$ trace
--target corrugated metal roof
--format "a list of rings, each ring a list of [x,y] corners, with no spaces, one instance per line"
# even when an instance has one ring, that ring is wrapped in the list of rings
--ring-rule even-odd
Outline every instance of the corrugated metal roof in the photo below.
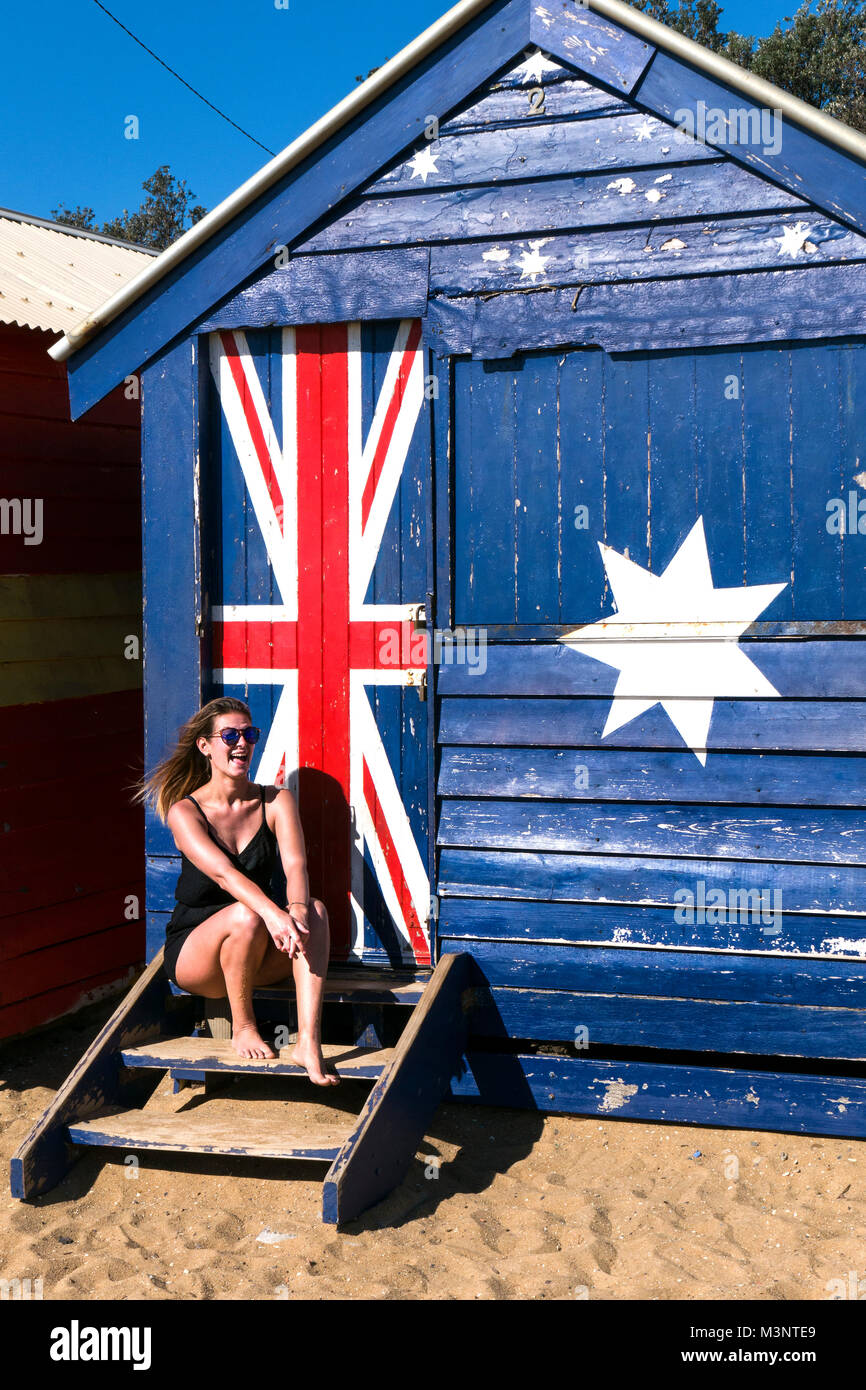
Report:
[[[153,258],[153,253],[111,239],[0,209],[0,322],[65,333],[128,282]]]

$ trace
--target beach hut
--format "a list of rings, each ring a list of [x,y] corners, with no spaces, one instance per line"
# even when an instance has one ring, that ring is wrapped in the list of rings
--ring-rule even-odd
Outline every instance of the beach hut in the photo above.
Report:
[[[140,422],[137,389],[121,384],[76,422],[70,420],[66,366],[47,357],[49,346],[153,259],[153,254],[113,239],[0,208],[0,1039],[20,1034],[128,984],[143,957],[143,819],[124,794],[141,764],[141,659]]]
[[[73,1143],[326,1158],[325,1219],[351,1216],[399,1181],[441,1096],[591,1115],[864,1136],[866,1009],[863,746],[866,490],[866,139],[616,0],[464,0],[226,200],[52,351],[68,362],[73,410],[88,410],[131,371],[143,374],[146,762],[151,767],[199,701],[222,691],[247,696],[267,735],[253,776],[297,788],[315,892],[328,903],[336,956],[328,999],[350,1004],[360,1050],[353,1065],[378,1078],[357,1127],[323,1137],[209,1127],[206,1108],[150,1123],[143,1111],[95,1114],[142,1067],[184,1078],[243,1068],[222,1043],[190,1039],[195,1002],[169,998],[158,960],[179,862],[169,834],[153,820],[147,830],[149,969],[12,1167],[19,1196],[57,1181]],[[269,990],[257,1003],[273,1019],[285,1001]],[[408,1017],[395,1049],[388,1028]]]

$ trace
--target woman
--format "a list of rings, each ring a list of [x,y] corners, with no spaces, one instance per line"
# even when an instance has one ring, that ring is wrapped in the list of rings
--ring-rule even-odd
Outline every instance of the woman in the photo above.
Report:
[[[295,798],[288,789],[259,786],[248,779],[251,752],[260,735],[244,702],[228,696],[210,701],[181,728],[176,748],[143,783],[139,798],[150,800],[170,829],[181,856],[181,871],[176,890],[177,905],[167,926],[164,965],[169,978],[183,990],[208,998],[228,997],[232,1018],[232,1047],[243,1058],[273,1058],[276,1054],[259,1034],[252,1004],[253,988],[274,984],[294,973],[298,1015],[298,1038],[291,1055],[317,1085],[337,1085],[339,1076],[326,1070],[320,1044],[321,1005],[329,953],[328,916],[323,902],[309,897],[304,841]],[[279,907],[269,895],[270,883],[279,856],[286,877],[288,908]]]

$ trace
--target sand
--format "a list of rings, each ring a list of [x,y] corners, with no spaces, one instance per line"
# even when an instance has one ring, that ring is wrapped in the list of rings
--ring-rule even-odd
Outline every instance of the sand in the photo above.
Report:
[[[322,1165],[150,1153],[141,1155],[136,1177],[121,1150],[89,1150],[57,1188],[31,1204],[9,1197],[8,1159],[113,1007],[107,1002],[69,1022],[3,1046],[0,1058],[0,1146],[3,1180],[0,1196],[0,1278],[41,1279],[43,1299],[355,1299],[829,1300],[844,1288],[866,1290],[866,1144],[858,1141],[549,1115],[452,1103],[440,1106],[405,1181],[384,1201],[341,1232],[320,1222]],[[198,1086],[173,1095],[166,1076],[148,1105],[168,1110],[214,1104],[225,1114],[314,1113],[320,1093],[308,1082],[241,1078],[205,1102]],[[364,1083],[346,1083],[340,1089],[340,1107],[357,1112],[368,1093]]]

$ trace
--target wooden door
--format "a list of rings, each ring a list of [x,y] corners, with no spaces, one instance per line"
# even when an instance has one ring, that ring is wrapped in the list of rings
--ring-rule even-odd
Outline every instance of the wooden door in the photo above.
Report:
[[[211,334],[211,463],[203,512],[211,610],[211,689],[246,698],[264,732],[252,774],[257,781],[289,785],[298,797],[308,856],[311,892],[325,901],[331,918],[333,958],[395,965],[429,960],[428,794],[429,788],[425,633],[413,624],[413,605],[424,605],[428,588],[429,426],[424,428],[424,360],[418,321],[221,332]]]

